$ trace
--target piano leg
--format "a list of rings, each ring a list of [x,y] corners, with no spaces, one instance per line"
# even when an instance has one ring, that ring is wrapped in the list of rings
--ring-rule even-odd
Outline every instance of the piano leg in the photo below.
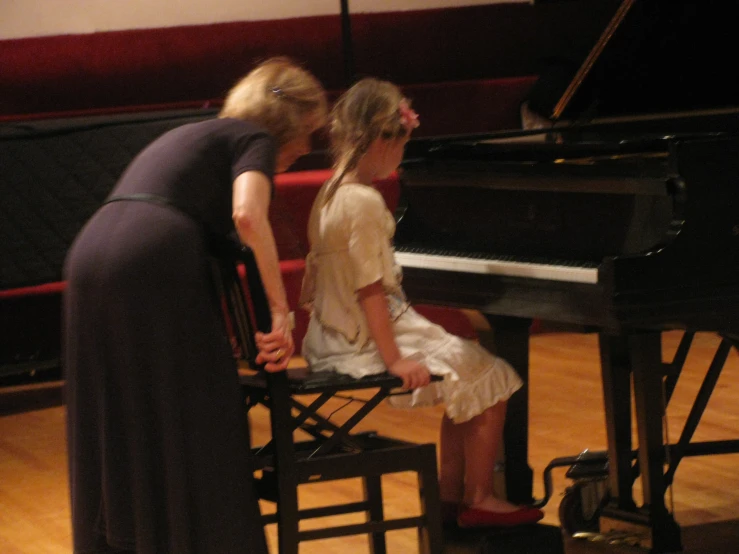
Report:
[[[601,354],[603,359],[604,395],[607,415],[609,451],[609,484],[614,497],[602,511],[600,525],[602,533],[621,532],[638,539],[640,545],[653,553],[678,552],[682,550],[680,528],[665,506],[666,481],[664,472],[665,450],[663,435],[663,418],[665,407],[663,384],[664,377],[661,348],[661,332],[655,331],[632,334],[626,337],[601,337]],[[627,444],[624,405],[628,405],[626,391],[628,383],[629,367],[633,376],[634,402],[638,440],[638,457],[642,483],[643,505],[637,510],[633,505],[632,487],[634,476],[630,461],[632,457],[630,439]],[[623,355],[624,340],[628,354],[626,359]]]
[[[662,553],[682,550],[679,527],[665,505],[666,482],[664,473],[665,455],[663,420],[666,407],[664,398],[660,331],[631,335],[629,340],[634,374],[634,394],[639,445],[639,459],[644,499],[644,506],[648,508],[652,538],[652,551]]]
[[[610,495],[609,506],[622,510],[632,510],[636,507],[633,498],[632,447],[631,414],[631,365],[627,341],[624,336],[611,336],[601,333],[599,337],[599,344],[607,435],[609,467],[609,487]]]
[[[491,332],[479,332],[479,338],[481,345],[510,363],[524,382],[524,386],[509,399],[504,433],[505,477],[507,499],[514,503],[527,504],[533,502],[533,472],[528,463],[528,402],[529,392],[528,388],[529,366],[529,331],[532,319],[489,315],[485,315],[491,327]]]

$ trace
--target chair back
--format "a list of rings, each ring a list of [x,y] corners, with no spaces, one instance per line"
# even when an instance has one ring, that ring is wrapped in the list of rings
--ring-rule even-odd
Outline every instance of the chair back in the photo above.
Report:
[[[263,369],[256,363],[257,349],[254,335],[256,331],[267,332],[271,331],[271,314],[267,298],[253,252],[249,247],[227,240],[220,240],[211,245],[211,264],[216,291],[222,302],[229,334],[235,342],[234,355],[254,369]],[[243,269],[244,278],[239,268]]]

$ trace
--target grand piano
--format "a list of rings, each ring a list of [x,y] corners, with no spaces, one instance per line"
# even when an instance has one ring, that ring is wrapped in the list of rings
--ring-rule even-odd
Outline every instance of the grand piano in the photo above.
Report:
[[[491,323],[492,332],[480,340],[510,361],[527,380],[529,329],[532,319],[557,322],[578,330],[598,332],[607,430],[607,494],[597,516],[600,533],[625,533],[649,552],[680,552],[682,531],[665,505],[665,493],[683,456],[739,452],[739,441],[690,442],[725,359],[739,337],[739,87],[724,56],[735,51],[730,3],[708,0],[624,0],[586,58],[558,89],[555,82],[543,84],[555,91],[543,129],[421,139],[410,142],[401,168],[402,200],[397,216],[396,259],[403,267],[405,288],[411,300],[480,310]],[[695,331],[715,332],[723,339],[678,442],[664,443],[662,417]],[[511,398],[506,436],[506,483],[509,499],[520,502],[532,501],[532,473],[527,461],[527,391]],[[671,364],[662,361],[661,334],[674,329],[684,330],[683,342]],[[635,479],[641,478],[643,502],[634,500]],[[632,445],[632,424],[637,429],[638,445]]]

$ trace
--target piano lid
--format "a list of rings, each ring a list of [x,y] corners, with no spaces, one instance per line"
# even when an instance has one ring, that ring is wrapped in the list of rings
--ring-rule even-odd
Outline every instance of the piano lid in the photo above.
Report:
[[[546,90],[550,98],[547,115],[552,119],[583,123],[596,119],[700,111],[722,110],[739,107],[739,84],[731,61],[736,51],[736,20],[733,14],[734,2],[723,0],[624,0],[617,9],[611,21],[575,74],[571,75],[573,68],[557,67],[551,74],[543,73],[539,90]],[[567,81],[562,73],[568,71],[572,80]]]

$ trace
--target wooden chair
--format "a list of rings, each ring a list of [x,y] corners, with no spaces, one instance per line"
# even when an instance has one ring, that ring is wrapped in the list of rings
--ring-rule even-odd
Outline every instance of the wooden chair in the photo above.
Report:
[[[258,486],[260,498],[276,503],[276,513],[263,515],[263,524],[276,523],[280,554],[297,554],[301,541],[367,534],[372,554],[386,554],[385,532],[398,529],[418,528],[420,554],[441,554],[443,546],[435,444],[417,444],[378,435],[374,432],[352,433],[352,429],[375,407],[401,386],[401,380],[387,373],[359,379],[336,373],[312,373],[305,367],[270,374],[257,367],[254,361],[257,352],[253,336],[254,329],[267,330],[271,328],[270,313],[253,256],[248,249],[239,247],[237,252],[219,252],[214,264],[216,283],[224,300],[227,318],[236,341],[237,356],[256,371],[241,377],[247,411],[259,404],[266,406],[270,414],[271,440],[266,444],[252,448],[255,470],[261,470]],[[421,510],[420,515],[386,520],[384,513],[381,476],[396,472],[417,472]],[[298,507],[298,487],[302,484],[344,479],[362,478],[364,495],[361,501],[308,509]],[[335,424],[317,411],[337,394],[369,389],[374,394],[351,404],[362,404],[343,424]],[[365,522],[300,530],[300,520],[358,512],[366,513]],[[299,428],[312,438],[294,443],[294,431]],[[245,268],[246,279],[239,274],[239,263]]]

